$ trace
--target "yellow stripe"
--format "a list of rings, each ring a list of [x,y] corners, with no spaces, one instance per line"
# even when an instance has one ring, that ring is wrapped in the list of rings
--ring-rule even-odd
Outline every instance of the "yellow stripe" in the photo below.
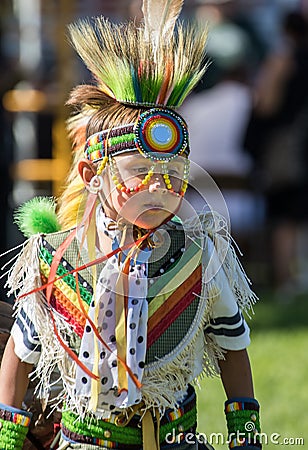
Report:
[[[65,295],[76,308],[80,311],[79,303],[78,300],[76,292],[67,284],[61,279],[54,282],[54,284],[59,290],[65,294]],[[40,260],[40,268],[43,275],[48,279],[48,278],[50,271],[50,266],[42,260]],[[84,307],[87,312],[89,308],[89,306],[85,301],[84,303]]]
[[[89,258],[90,262],[96,259],[95,241],[96,237],[95,226],[96,228],[95,214],[92,218],[87,231],[87,243]],[[97,410],[99,391],[99,386],[100,380],[92,379],[91,382],[91,396],[90,400],[89,405],[90,410],[95,411]],[[97,266],[93,265],[91,268],[93,284],[93,299],[95,299],[95,313],[93,321],[97,329],[98,325],[99,301],[97,301],[96,296],[96,290]],[[93,334],[94,361],[92,373],[98,376],[99,354],[98,340],[94,333]]]
[[[126,351],[127,347],[126,330],[126,321],[124,300],[125,296],[124,287],[124,281],[123,279],[126,275],[120,272],[117,280],[116,287],[116,321],[115,334],[117,346],[117,355],[122,361],[126,361]],[[118,363],[118,378],[119,390],[128,389],[128,383],[126,371],[122,364]]]

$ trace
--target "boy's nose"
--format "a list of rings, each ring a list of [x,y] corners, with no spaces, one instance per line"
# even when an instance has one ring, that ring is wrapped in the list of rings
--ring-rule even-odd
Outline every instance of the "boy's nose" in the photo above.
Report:
[[[150,193],[155,192],[158,190],[165,192],[166,190],[166,186],[162,177],[163,176],[157,175],[150,180],[148,188]]]

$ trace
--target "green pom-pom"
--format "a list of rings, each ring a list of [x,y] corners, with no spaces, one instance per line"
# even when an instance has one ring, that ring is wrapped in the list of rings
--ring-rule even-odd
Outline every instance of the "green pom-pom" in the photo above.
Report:
[[[15,222],[18,226],[21,232],[27,237],[31,236],[38,233],[46,234],[56,232],[60,230],[60,227],[55,210],[56,207],[54,199],[46,197],[35,197],[19,207],[15,214]]]

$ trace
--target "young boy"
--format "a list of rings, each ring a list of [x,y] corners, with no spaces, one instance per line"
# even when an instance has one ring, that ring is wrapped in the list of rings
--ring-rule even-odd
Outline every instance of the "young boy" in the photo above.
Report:
[[[30,237],[10,274],[9,283],[12,291],[18,291],[17,315],[3,359],[0,375],[0,447],[4,449],[21,449],[31,419],[30,414],[21,409],[30,374],[38,379],[37,395],[47,400],[52,390],[51,375],[58,371],[63,390],[52,402],[62,408],[61,439],[60,448],[141,450],[203,448],[196,438],[196,396],[192,385],[202,373],[220,373],[228,400],[225,406],[231,448],[261,448],[257,435],[259,431],[258,403],[255,399],[248,355],[249,330],[240,310],[251,306],[255,298],[239,265],[225,229],[225,221],[212,212],[200,216],[182,207],[189,176],[189,139],[185,121],[175,110],[202,76],[206,31],[196,28],[174,27],[183,2],[159,2],[143,1],[144,26],[138,28],[133,24],[115,26],[102,18],[81,22],[69,29],[76,49],[96,78],[97,86],[81,85],[72,92],[69,103],[75,110],[68,124],[75,152],[72,168],[57,214],[63,230],[53,233],[40,233]],[[20,218],[21,228],[25,228],[24,218]]]

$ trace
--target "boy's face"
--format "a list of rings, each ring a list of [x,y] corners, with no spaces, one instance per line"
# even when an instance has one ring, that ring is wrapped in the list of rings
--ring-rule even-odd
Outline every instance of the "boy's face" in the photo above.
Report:
[[[156,163],[153,174],[147,184],[142,186],[138,192],[128,194],[116,188],[110,172],[110,168],[104,171],[104,183],[103,192],[105,200],[103,206],[106,214],[115,220],[120,217],[142,228],[149,229],[157,227],[176,213],[181,203],[182,197],[178,195],[181,189],[185,165],[185,158],[181,157],[177,157],[167,163],[167,169],[174,194],[167,189],[163,176],[163,168],[161,163]],[[153,169],[153,162],[150,160],[136,153],[132,153],[128,155],[119,155],[114,157],[116,173],[119,182],[126,186],[126,188],[133,188],[139,185],[147,174],[149,170]]]

